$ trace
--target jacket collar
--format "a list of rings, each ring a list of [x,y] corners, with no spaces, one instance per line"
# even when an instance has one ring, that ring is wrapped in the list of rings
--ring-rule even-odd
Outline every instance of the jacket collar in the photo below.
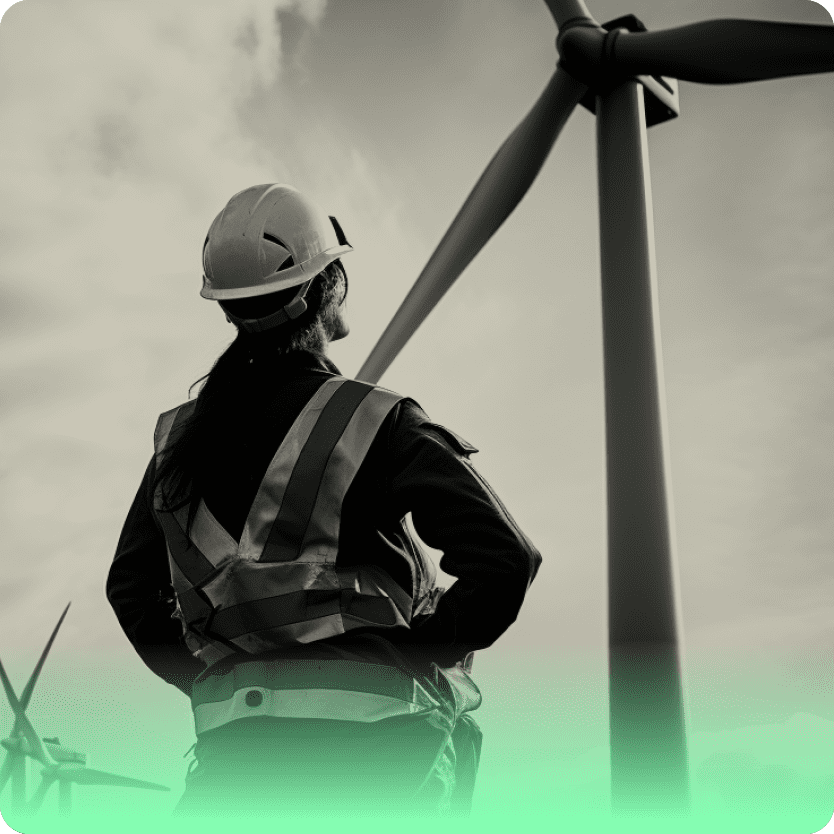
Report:
[[[310,371],[316,371],[330,374],[341,375],[337,366],[325,355],[304,351],[294,351],[277,357],[266,358],[266,363],[263,367],[274,368],[283,376],[303,374]]]

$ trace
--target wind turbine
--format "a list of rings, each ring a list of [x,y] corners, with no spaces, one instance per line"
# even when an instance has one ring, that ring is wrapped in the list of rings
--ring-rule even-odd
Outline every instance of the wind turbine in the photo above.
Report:
[[[834,26],[733,19],[719,19],[651,32],[631,14],[600,26],[582,0],[545,0],[558,28],[556,70],[534,107],[497,151],[356,377],[375,384],[429,313],[526,194],[576,105],[581,103],[596,114],[600,232],[607,473],[608,556],[609,698],[612,810],[619,814],[681,814],[690,811],[689,778],[679,644],[679,602],[667,492],[668,462],[657,306],[657,284],[646,128],[680,115],[676,80],[707,84],[731,84],[834,71]]]
[[[71,810],[71,783],[121,786],[170,791],[166,786],[87,768],[85,754],[61,746],[57,737],[40,739],[25,712],[48,653],[70,606],[69,603],[61,616],[19,700],[0,662],[0,678],[14,714],[15,719],[10,736],[0,742],[8,750],[0,771],[0,794],[8,781],[12,779],[12,802],[14,810],[34,812],[40,809],[50,786],[57,781],[59,785],[59,808],[63,814]],[[30,801],[26,802],[26,757],[32,758],[44,765],[40,785]]]

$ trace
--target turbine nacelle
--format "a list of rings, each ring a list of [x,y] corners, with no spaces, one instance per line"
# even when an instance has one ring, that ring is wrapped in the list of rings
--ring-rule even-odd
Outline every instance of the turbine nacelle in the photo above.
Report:
[[[61,746],[57,739],[43,739],[44,748],[55,763],[76,763],[82,765],[86,764],[86,754]],[[37,759],[31,746],[25,737],[10,737],[0,740],[0,744],[7,750],[13,753]]]
[[[46,750],[53,759],[58,763],[76,763],[82,765],[86,765],[86,754],[61,746],[57,738],[51,739],[42,738]]]
[[[577,103],[581,103],[594,113],[596,96],[632,78],[646,88],[646,122],[650,126],[678,115],[677,80],[708,84],[731,84],[834,71],[834,26],[733,19],[714,20],[650,32],[634,15],[627,15],[602,26],[593,18],[583,0],[545,0],[558,27],[557,47],[560,55],[555,75],[534,107],[498,150],[356,377],[375,384],[435,306],[526,194]]]

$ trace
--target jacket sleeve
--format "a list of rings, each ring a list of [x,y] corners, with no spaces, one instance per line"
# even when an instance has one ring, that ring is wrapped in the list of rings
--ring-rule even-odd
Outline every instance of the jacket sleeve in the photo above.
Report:
[[[123,631],[144,663],[156,674],[190,696],[192,680],[206,667],[184,645],[180,621],[171,618],[175,606],[165,539],[153,512],[153,484],[155,467],[152,459],[126,519],[106,583],[107,598]]]
[[[390,483],[391,510],[399,519],[410,511],[415,530],[427,545],[443,552],[439,565],[444,572],[458,579],[440,599],[434,613],[420,623],[413,622],[410,636],[403,635],[402,642],[424,645],[434,658],[455,662],[470,652],[491,646],[516,620],[528,589],[542,562],[540,553],[522,531],[495,493],[468,459],[477,449],[449,430],[432,422],[412,400],[399,403],[389,441],[389,454],[393,472]]]

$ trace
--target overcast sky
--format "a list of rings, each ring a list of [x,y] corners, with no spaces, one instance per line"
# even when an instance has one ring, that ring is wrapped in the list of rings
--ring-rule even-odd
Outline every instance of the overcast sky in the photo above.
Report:
[[[232,194],[254,183],[287,182],[308,193],[339,219],[356,251],[343,259],[350,278],[350,338],[333,346],[331,356],[346,376],[356,373],[495,150],[536,99],[554,69],[556,29],[544,3],[533,0],[264,0],[171,2],[26,0],[9,9],[0,26],[0,524],[0,652],[19,691],[62,609],[73,604],[53,654],[145,679],[151,676],[134,656],[103,595],[119,531],[150,456],[155,416],[181,402],[234,335],[216,304],[200,299],[202,243],[210,222]],[[771,717],[806,712],[831,720],[834,628],[834,387],[834,88],[830,74],[724,87],[680,84],[681,117],[649,131],[683,638],[692,686],[693,721],[703,730],[717,725],[702,680],[721,666],[729,677],[740,661],[759,664],[776,684],[761,704],[739,706],[733,720],[740,726],[750,709]],[[543,554],[543,564],[516,625],[475,663],[486,682],[482,724],[499,721],[502,671],[538,656],[542,677],[573,661],[606,670],[604,428],[594,119],[579,107],[526,199],[463,275],[381,380],[479,448],[475,463]],[[810,0],[599,0],[588,5],[601,22],[633,11],[653,30],[717,16],[831,24],[829,12]],[[153,697],[188,720],[184,698],[160,682]],[[603,702],[597,702],[595,739],[605,739]],[[732,709],[719,681],[712,686],[714,701]],[[57,686],[45,673],[38,692]]]

